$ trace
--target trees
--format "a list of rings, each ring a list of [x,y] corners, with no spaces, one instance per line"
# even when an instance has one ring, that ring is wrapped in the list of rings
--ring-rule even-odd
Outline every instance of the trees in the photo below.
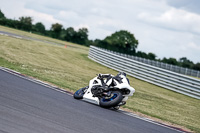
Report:
[[[32,27],[32,23],[33,19],[30,17],[25,17],[23,16],[19,18],[20,26],[21,26],[20,29],[28,31],[31,31]]]
[[[33,19],[30,17],[20,17],[19,20],[7,19],[2,11],[0,9],[0,25],[4,25],[6,26],[15,28],[24,30],[29,31],[32,29],[32,23]]]
[[[168,59],[164,57],[162,61],[163,62],[169,64],[175,65],[179,65],[178,61],[174,58],[170,58]]]
[[[62,26],[63,28],[62,24],[56,23],[54,24],[52,24],[51,29],[51,31],[53,31],[52,37],[57,38],[59,38],[60,34],[62,30]]]
[[[6,18],[2,11],[0,9],[0,19],[5,18]]]
[[[77,31],[75,31],[73,27],[70,27],[65,30],[65,34],[64,39],[67,41],[80,44],[83,45],[89,46],[88,33],[88,29],[86,28],[81,28]]]
[[[83,44],[87,45],[88,37],[88,29],[86,28],[80,28],[77,33],[76,38],[77,36],[76,40],[77,38],[77,43],[80,44],[85,45]]]
[[[141,58],[146,58],[147,60],[148,56],[145,52],[139,51],[137,51],[136,56],[143,57]]]
[[[151,53],[148,53],[147,57],[148,55],[148,59],[152,60],[156,60],[156,55],[155,54],[150,52]]]
[[[3,12],[0,10],[0,25],[6,25],[6,18]]]
[[[197,63],[193,65],[192,69],[199,70],[200,72],[200,63]]]
[[[182,67],[191,68],[193,68],[191,67],[195,64],[194,63],[185,57],[183,57],[179,59],[179,61]]]
[[[73,42],[75,41],[75,38],[76,32],[73,27],[70,27],[65,30],[65,34],[64,38],[66,41]]]
[[[110,36],[107,37],[103,40],[106,44],[107,42],[107,47],[108,49],[120,52],[131,54],[135,53],[136,49],[138,45],[138,41],[134,36],[133,34],[125,30],[121,30],[119,31],[114,33]]]
[[[45,30],[46,32],[45,27],[41,22],[38,22],[33,26],[35,31],[41,33],[41,34],[45,34]]]

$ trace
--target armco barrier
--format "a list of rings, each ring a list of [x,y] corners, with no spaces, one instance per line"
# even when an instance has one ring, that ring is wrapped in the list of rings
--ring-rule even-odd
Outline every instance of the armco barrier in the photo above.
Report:
[[[169,64],[157,61],[147,59],[131,55],[129,55],[117,52],[112,51],[105,49],[103,50],[105,50],[118,55],[129,58],[130,59],[131,59],[147,64],[161,68],[172,71],[178,73],[191,76],[195,77],[199,77],[200,79],[200,71],[195,70],[182,67],[181,67],[174,65]]]
[[[181,67],[174,65],[169,64],[157,61],[147,59],[135,56],[124,54],[118,52],[110,51],[111,52],[115,54],[120,55],[124,57],[126,57],[140,62],[154,66],[168,70],[178,73],[191,76],[195,77],[199,77],[200,79],[200,71],[195,70]],[[107,51],[109,51],[108,49]]]
[[[168,70],[170,70],[170,71],[182,74],[191,76],[200,78],[200,71],[195,70],[191,69],[178,66],[165,63],[157,61],[147,59],[131,55],[124,54],[117,52],[112,51],[105,49],[105,50],[118,55],[129,58],[130,59],[138,61],[143,63],[148,64],[152,66],[154,66]]]
[[[122,71],[127,73],[129,75],[134,77],[145,81],[162,87],[182,94],[195,98],[200,99],[200,80],[196,79],[167,70],[156,67],[136,61],[125,57],[121,56],[100,48],[94,46],[90,46],[89,56],[88,57],[93,60],[103,65],[118,71]]]

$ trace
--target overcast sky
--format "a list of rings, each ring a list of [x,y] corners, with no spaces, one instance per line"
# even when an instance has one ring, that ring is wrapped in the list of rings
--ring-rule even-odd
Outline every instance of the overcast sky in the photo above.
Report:
[[[182,57],[186,57],[195,63],[200,62],[200,0],[0,0],[0,8],[7,18],[16,19],[22,16],[30,16],[34,19],[34,23],[41,22],[49,29],[52,23],[61,23],[65,28],[72,27],[76,29],[83,27],[89,28],[89,39],[103,39],[107,36],[119,30],[126,30],[134,34],[139,43],[137,50],[139,50],[147,53],[152,52],[156,54],[158,58],[171,57],[178,59]]]

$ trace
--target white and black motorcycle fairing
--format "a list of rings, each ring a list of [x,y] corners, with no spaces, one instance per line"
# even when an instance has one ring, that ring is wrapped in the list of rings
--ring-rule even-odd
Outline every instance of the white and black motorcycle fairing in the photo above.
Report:
[[[87,101],[101,106],[102,107],[108,108],[112,107],[116,109],[119,109],[119,107],[125,104],[128,99],[129,96],[132,96],[135,91],[136,90],[132,87],[130,85],[128,80],[124,74],[119,74],[115,77],[109,74],[99,74],[99,75],[91,80],[90,79],[89,86],[82,88],[78,90],[74,93],[74,98],[77,99],[83,99]],[[106,90],[105,88],[107,88],[107,92]],[[109,78],[104,78],[107,77]]]

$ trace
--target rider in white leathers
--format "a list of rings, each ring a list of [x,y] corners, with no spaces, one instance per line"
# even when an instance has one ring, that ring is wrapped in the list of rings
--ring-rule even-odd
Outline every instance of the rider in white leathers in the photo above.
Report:
[[[121,75],[122,77],[122,75],[126,77],[127,80],[129,85],[130,85],[129,80],[126,76],[126,73],[122,72],[120,72],[115,76],[114,76],[110,74],[98,74],[98,78],[101,79],[103,84],[102,85],[104,89],[105,93],[104,92],[105,96],[107,93],[108,97],[110,95],[109,90],[109,86],[113,85],[114,83],[114,86],[117,85],[116,82],[114,82],[115,79],[118,83],[122,83],[123,82],[122,79]],[[133,91],[132,95],[135,91],[135,90],[131,90]]]

